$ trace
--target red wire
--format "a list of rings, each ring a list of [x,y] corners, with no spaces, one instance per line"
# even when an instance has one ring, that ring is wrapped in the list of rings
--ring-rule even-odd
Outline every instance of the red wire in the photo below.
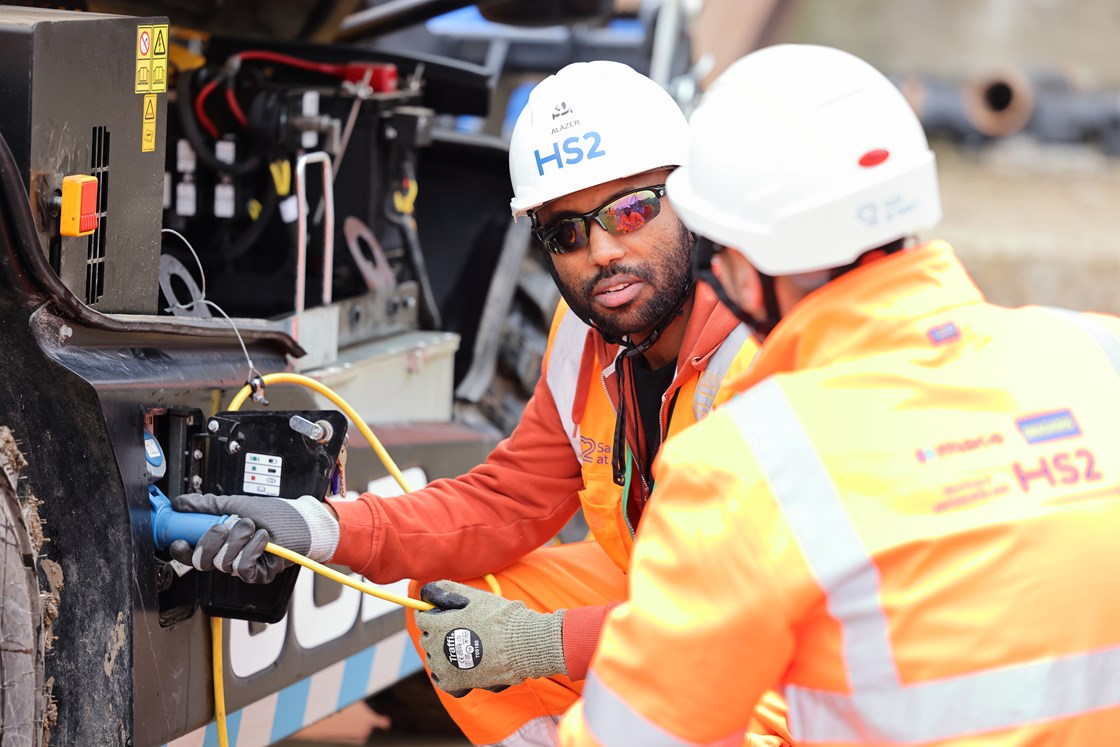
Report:
[[[304,59],[284,54],[266,51],[245,51],[234,56],[241,60],[255,60],[275,62],[306,70],[317,72],[328,75],[343,76],[345,71],[345,66],[340,64],[310,62]]]
[[[218,80],[216,79],[207,83],[198,94],[194,105],[196,116],[199,122],[215,140],[219,137],[219,132],[206,113],[203,106],[205,99],[214,89],[218,84]]]
[[[345,77],[346,66],[341,64],[319,63],[280,53],[259,50],[244,52],[234,55],[232,59],[272,62],[331,76]],[[216,140],[219,136],[219,131],[205,111],[204,106],[205,99],[211,94],[220,82],[221,75],[206,84],[200,91],[195,101],[195,113],[200,125]],[[232,113],[242,127],[247,127],[248,120],[236,97],[232,84],[225,90],[225,99]]]
[[[231,111],[243,128],[248,127],[248,120],[237,99],[231,83],[225,90],[225,97]]]

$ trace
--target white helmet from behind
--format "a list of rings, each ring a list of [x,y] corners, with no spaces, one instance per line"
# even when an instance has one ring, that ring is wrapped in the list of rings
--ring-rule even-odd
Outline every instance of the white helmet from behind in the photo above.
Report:
[[[673,98],[655,82],[622,63],[610,61],[572,63],[539,83],[531,92],[511,134],[509,164],[514,195],[510,206],[515,219],[556,198],[621,178],[664,167],[675,167],[682,162],[687,148],[688,122]]]
[[[709,88],[691,119],[691,138],[687,160],[669,178],[666,189],[680,218],[688,228],[721,245],[738,250],[761,272],[771,275],[788,275],[846,266],[867,251],[934,226],[942,216],[934,158],[918,118],[897,88],[880,72],[861,59],[837,49],[808,45],[778,45],[753,52],[731,65]]]

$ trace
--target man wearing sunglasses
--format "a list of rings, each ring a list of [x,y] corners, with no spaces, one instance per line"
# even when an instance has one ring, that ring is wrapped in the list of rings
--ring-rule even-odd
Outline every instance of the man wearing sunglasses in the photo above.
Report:
[[[629,599],[609,616],[579,704],[560,725],[563,747],[666,747],[737,744],[750,725],[753,704],[768,689],[779,685],[789,701],[789,727],[797,744],[983,746],[1120,744],[1120,556],[1115,549],[1120,530],[1120,318],[1040,307],[1004,308],[987,303],[947,243],[911,241],[942,216],[935,162],[919,120],[893,83],[867,63],[839,49],[782,44],[754,52],[730,66],[708,90],[692,118],[689,157],[668,179],[668,192],[682,218],[709,246],[701,255],[728,304],[764,339],[751,369],[727,385],[741,394],[665,446],[657,464],[658,498],[647,513],[635,549]]]
[[[185,496],[176,500],[177,509],[234,514],[251,519],[259,540],[249,541],[248,524],[230,530],[216,529],[193,550],[179,547],[177,557],[204,569],[216,568],[261,581],[274,575],[272,556],[261,556],[259,537],[295,541],[315,559],[348,565],[377,583],[417,578],[412,590],[441,611],[409,616],[408,623],[447,710],[474,744],[553,744],[557,719],[577,697],[607,611],[627,596],[627,572],[634,535],[654,486],[650,469],[662,441],[696,421],[717,403],[721,380],[746,369],[756,351],[748,331],[707,286],[694,286],[691,273],[692,236],[665,198],[665,179],[684,156],[688,125],[676,102],[654,82],[622,64],[603,61],[570,65],[537,85],[511,134],[510,157],[514,217],[532,220],[532,233],[563,296],[551,329],[542,376],[517,428],[482,464],[458,479],[438,481],[407,496],[384,498],[368,494],[353,502],[333,502],[328,510],[309,500],[289,533],[254,500],[233,503],[231,497]],[[593,541],[543,547],[582,506]],[[780,701],[764,705],[756,732],[782,734],[784,721]],[[479,590],[486,573],[496,574],[502,598]],[[420,588],[422,581],[465,578],[466,584],[439,582]]]

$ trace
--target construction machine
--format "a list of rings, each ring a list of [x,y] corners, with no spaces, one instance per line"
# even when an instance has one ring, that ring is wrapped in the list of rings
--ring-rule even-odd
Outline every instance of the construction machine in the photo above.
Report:
[[[217,743],[216,709],[223,706],[230,745],[272,743],[421,669],[405,634],[403,609],[293,566],[271,584],[257,587],[174,563],[166,552],[170,540],[201,531],[168,512],[167,498],[186,492],[237,492],[267,500],[403,490],[361,431],[372,430],[411,488],[479,464],[508,429],[536,378],[554,296],[523,276],[529,241],[527,222],[511,222],[506,144],[501,137],[457,126],[465,117],[486,118],[496,79],[487,66],[429,54],[384,51],[365,41],[466,4],[439,0],[401,0],[363,11],[345,0],[108,2],[68,9],[0,6],[0,450],[4,596],[0,627],[0,745],[196,745]],[[498,20],[556,23],[597,17],[604,3],[581,0],[495,3]],[[212,662],[215,618],[223,644]],[[222,672],[224,695],[215,703],[216,672]]]

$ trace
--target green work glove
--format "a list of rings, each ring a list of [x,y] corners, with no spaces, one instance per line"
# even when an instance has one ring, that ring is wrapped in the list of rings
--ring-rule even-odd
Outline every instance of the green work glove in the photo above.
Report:
[[[545,614],[528,609],[523,602],[510,600],[456,582],[440,581],[426,584],[420,594],[422,600],[434,605],[437,609],[415,614],[415,620],[421,632],[420,643],[425,650],[432,679],[440,688],[456,697],[461,697],[474,688],[500,690],[528,679],[567,673],[562,641],[563,610]]]

